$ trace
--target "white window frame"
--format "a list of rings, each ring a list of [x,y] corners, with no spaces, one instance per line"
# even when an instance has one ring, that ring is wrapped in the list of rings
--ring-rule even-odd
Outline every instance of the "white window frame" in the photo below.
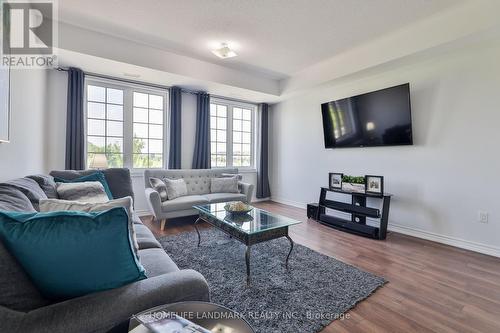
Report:
[[[256,125],[257,121],[257,105],[255,104],[248,103],[221,98],[217,97],[218,98],[210,98],[210,104],[214,104],[226,106],[227,110],[226,139],[226,166],[221,167],[213,166],[211,168],[230,168],[234,167],[244,172],[256,172],[256,149],[257,127]],[[252,111],[251,124],[251,166],[233,166],[233,108],[240,108],[249,109]]]
[[[169,114],[169,93],[167,89],[162,89],[139,84],[104,78],[89,77],[85,79],[84,106],[84,111],[85,123],[84,127],[85,139],[85,166],[87,166],[87,123],[87,108],[88,104],[87,95],[89,85],[99,86],[109,88],[123,90],[123,167],[128,168],[135,173],[141,173],[147,168],[133,168],[133,93],[136,92],[150,94],[154,94],[163,96],[164,105],[163,126],[163,164],[161,168],[165,168],[168,164],[169,140],[169,123],[170,119]]]

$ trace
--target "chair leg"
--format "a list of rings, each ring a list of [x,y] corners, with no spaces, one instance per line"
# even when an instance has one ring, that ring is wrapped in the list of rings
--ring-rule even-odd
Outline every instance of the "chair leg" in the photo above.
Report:
[[[162,219],[160,223],[160,229],[163,231],[165,227],[166,221],[166,219]]]

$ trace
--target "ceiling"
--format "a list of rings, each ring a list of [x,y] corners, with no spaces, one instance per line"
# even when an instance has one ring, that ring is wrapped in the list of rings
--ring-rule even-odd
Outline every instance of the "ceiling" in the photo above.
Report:
[[[360,45],[462,3],[467,0],[252,0],[84,0],[59,0],[59,20],[66,23],[142,43],[171,52],[239,70],[256,72],[270,78],[278,80],[285,79],[315,64]],[[237,52],[239,57],[223,60],[219,59],[210,52],[218,43],[227,41]]]

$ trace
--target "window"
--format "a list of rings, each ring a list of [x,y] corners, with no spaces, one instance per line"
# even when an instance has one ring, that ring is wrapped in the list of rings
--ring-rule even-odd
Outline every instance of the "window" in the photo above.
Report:
[[[254,168],[254,127],[256,107],[255,105],[238,103],[230,101],[216,99],[212,101],[210,106],[211,150],[211,161],[212,167],[227,167],[232,166],[242,168]]]
[[[166,107],[167,91],[136,85],[126,85],[109,80],[87,80],[86,85],[87,100],[86,105],[87,125],[86,129],[87,139],[87,167],[102,167],[102,163],[107,162],[107,167],[152,168],[162,168],[164,164],[165,149]]]

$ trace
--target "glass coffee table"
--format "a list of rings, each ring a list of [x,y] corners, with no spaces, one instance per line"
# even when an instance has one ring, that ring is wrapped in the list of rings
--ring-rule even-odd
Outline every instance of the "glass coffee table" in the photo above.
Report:
[[[288,260],[293,249],[294,243],[288,233],[289,226],[295,225],[301,222],[254,207],[253,210],[245,214],[232,214],[227,212],[224,208],[227,202],[221,203],[192,206],[198,211],[199,216],[194,225],[198,234],[198,246],[200,246],[201,240],[201,236],[197,226],[198,223],[204,221],[217,228],[246,245],[245,259],[246,263],[247,283],[250,283],[250,250],[252,245],[282,237],[286,237],[290,243],[290,249],[286,258],[285,264],[288,269]]]

